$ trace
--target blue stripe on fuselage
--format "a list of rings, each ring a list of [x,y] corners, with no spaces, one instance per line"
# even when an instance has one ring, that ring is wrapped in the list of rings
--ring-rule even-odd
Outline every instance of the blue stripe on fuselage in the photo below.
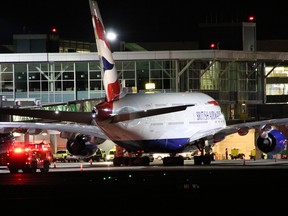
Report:
[[[152,140],[139,140],[117,141],[113,141],[113,142],[129,151],[134,152],[139,150],[143,150],[145,152],[156,152],[160,153],[162,152],[171,153],[176,152],[174,153],[181,152],[185,145],[189,143],[190,139],[188,138],[179,138],[177,139],[172,139]]]

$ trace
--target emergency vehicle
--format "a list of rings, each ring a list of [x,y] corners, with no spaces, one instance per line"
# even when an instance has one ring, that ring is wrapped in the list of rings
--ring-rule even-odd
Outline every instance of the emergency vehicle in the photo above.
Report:
[[[7,153],[7,166],[11,174],[12,173],[18,173],[20,169],[21,170],[25,173],[35,173],[39,168],[41,172],[46,173],[44,172],[49,172],[50,165],[53,159],[52,160],[52,155],[50,149],[48,145],[42,142],[40,143],[25,143],[17,142]]]

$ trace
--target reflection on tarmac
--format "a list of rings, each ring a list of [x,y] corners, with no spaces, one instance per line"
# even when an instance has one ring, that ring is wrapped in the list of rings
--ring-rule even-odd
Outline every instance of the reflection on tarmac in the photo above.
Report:
[[[224,160],[214,161],[209,165],[202,165],[198,166],[194,165],[194,160],[186,160],[184,166],[163,166],[162,161],[158,160],[151,162],[150,166],[132,166],[114,167],[112,162],[95,162],[91,163],[87,162],[66,163],[58,162],[50,165],[50,169],[49,172],[56,172],[79,171],[98,171],[96,170],[102,171],[123,170],[143,170],[150,171],[155,170],[153,171],[160,170],[187,170],[192,169],[190,170],[201,169],[251,169],[260,168],[265,169],[269,166],[277,166],[277,168],[282,168],[286,169],[288,165],[288,159],[267,159],[265,160]],[[0,173],[10,173],[6,166],[0,166]],[[40,173],[40,170],[36,171]]]
[[[278,202],[286,203],[286,197],[282,194],[287,194],[288,190],[286,186],[288,178],[288,160],[271,160],[246,161],[240,160],[214,161],[210,166],[195,166],[192,161],[185,161],[185,165],[180,167],[176,166],[165,167],[159,162],[155,161],[149,166],[113,167],[111,162],[77,163],[62,163],[52,164],[49,173],[38,172],[33,174],[20,173],[16,174],[10,174],[6,167],[1,167],[0,184],[1,200],[2,208],[13,203],[22,208],[8,209],[16,211],[22,209],[48,208],[50,212],[57,208],[58,213],[75,213],[77,209],[83,213],[98,214],[95,211],[96,205],[105,211],[109,209],[109,214],[130,211],[134,211],[133,215],[140,211],[152,212],[153,207],[162,213],[171,213],[171,208],[178,213],[192,214],[198,208],[205,213],[216,213],[215,209],[222,209],[221,215],[225,214],[227,208],[241,209],[247,213],[265,213],[263,206],[279,206]],[[284,210],[280,207],[273,210],[274,214],[278,210]],[[237,211],[232,214],[241,214]],[[35,203],[43,203],[36,206]],[[256,201],[262,203],[257,205]]]
[[[139,169],[180,169],[200,169],[223,168],[227,168],[227,166],[230,168],[235,168],[235,166],[239,167],[243,166],[246,168],[252,168],[255,166],[259,167],[264,166],[263,169],[266,166],[284,166],[283,168],[288,165],[288,159],[267,159],[265,160],[222,160],[214,161],[209,165],[195,166],[193,160],[186,160],[184,166],[163,166],[161,160],[156,160],[150,163],[150,166],[134,166],[118,167],[114,167],[112,162],[95,162],[91,163],[87,162],[75,162],[77,163],[72,162],[66,163],[58,162],[50,165],[50,172],[69,171],[78,171],[99,170],[107,170],[107,171],[111,170],[124,169],[128,170]],[[0,166],[0,173],[10,173],[6,166]]]

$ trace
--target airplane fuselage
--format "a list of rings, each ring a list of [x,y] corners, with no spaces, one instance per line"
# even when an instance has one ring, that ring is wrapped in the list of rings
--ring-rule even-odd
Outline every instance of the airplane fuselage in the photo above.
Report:
[[[142,118],[138,118],[131,120],[123,121],[116,123],[99,125],[112,141],[130,151],[143,150],[149,152],[181,152],[191,141],[209,134],[218,132],[226,126],[225,119],[220,107],[216,101],[206,94],[196,92],[182,93],[165,93],[143,94],[127,94],[119,100],[113,102],[112,114],[129,113],[141,110],[146,110],[193,104],[193,106],[186,107],[186,110]]]

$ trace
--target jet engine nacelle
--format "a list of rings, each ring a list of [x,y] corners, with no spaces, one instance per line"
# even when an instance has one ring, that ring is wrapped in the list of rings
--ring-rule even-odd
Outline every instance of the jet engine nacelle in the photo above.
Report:
[[[247,127],[241,127],[243,128],[239,128],[237,131],[238,135],[243,136],[247,135],[249,131],[249,128]]]
[[[217,143],[224,140],[226,136],[224,133],[220,132],[216,134],[213,136],[213,142],[216,143]]]
[[[265,134],[265,136],[261,136],[261,134],[257,139],[257,146],[262,152],[267,153],[276,154],[280,152],[285,149],[286,143],[286,138],[282,132],[278,130],[272,130],[268,132],[264,132]]]
[[[72,137],[69,138],[66,145],[67,149],[70,153],[74,155],[88,157],[92,155],[96,152],[97,148],[97,144],[98,145],[106,140],[96,138],[94,137],[87,136],[82,134],[79,134],[72,138]]]

